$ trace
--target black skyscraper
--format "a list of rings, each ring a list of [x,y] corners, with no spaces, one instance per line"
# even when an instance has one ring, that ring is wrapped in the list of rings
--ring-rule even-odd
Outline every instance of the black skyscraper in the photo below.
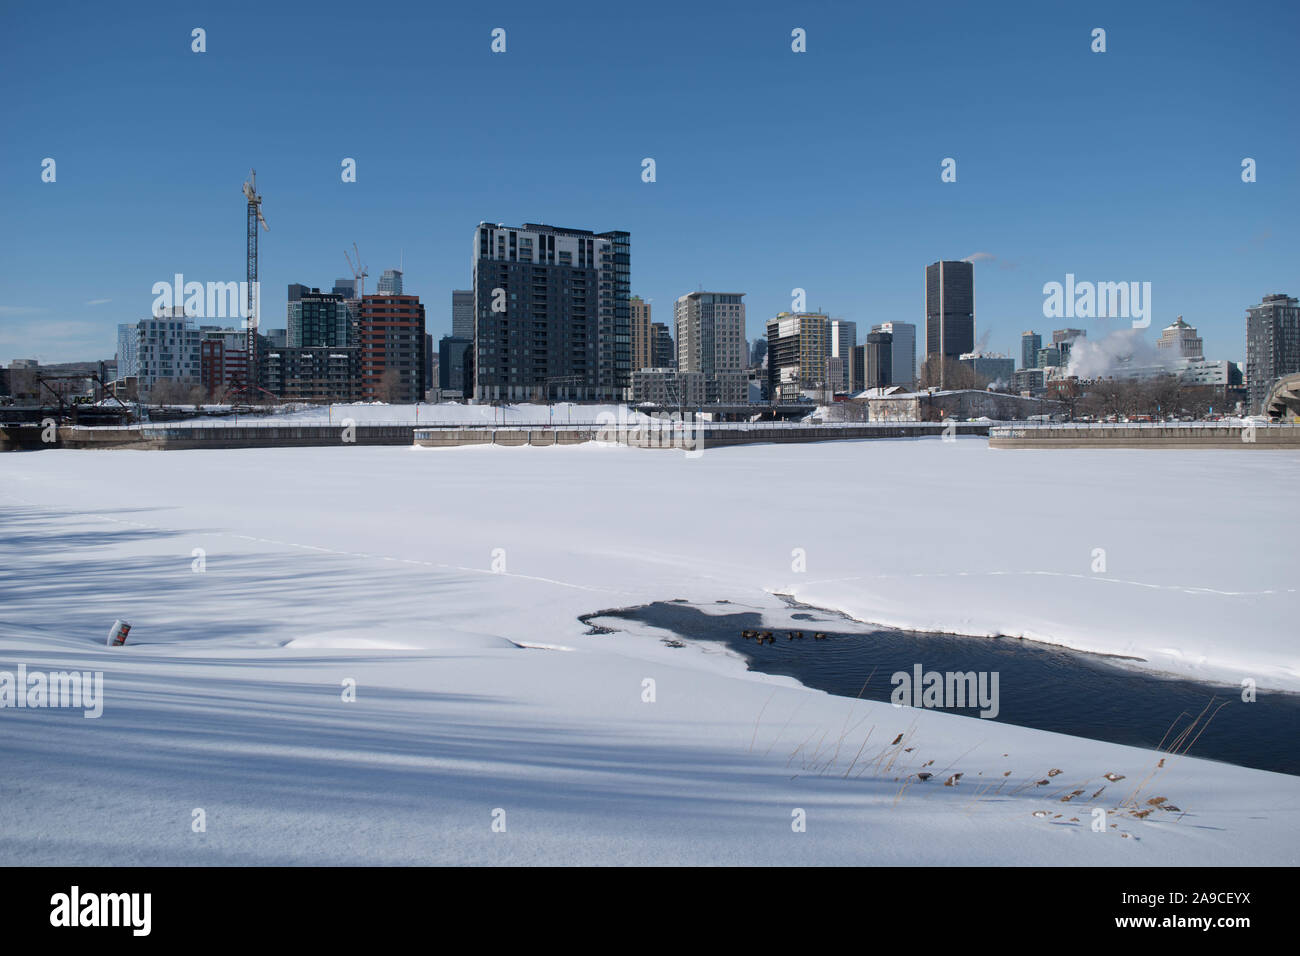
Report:
[[[962,354],[974,351],[974,313],[973,264],[963,261],[940,261],[927,266],[925,272],[926,294],[926,360],[940,355],[955,362]]]

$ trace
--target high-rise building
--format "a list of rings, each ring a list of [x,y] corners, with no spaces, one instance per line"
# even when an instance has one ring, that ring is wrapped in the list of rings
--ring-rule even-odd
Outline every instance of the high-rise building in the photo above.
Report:
[[[750,351],[750,368],[758,368],[763,366],[766,360],[768,344],[766,338],[760,337],[753,342]]]
[[[852,361],[853,351],[856,346],[856,322],[839,319],[831,319],[831,357],[841,359],[839,366],[841,373],[840,380],[832,385],[836,391],[848,391],[853,384],[851,380]]]
[[[1191,362],[1203,362],[1203,341],[1197,333],[1197,329],[1186,323],[1180,314],[1174,323],[1164,328],[1156,344],[1158,352],[1175,360]]]
[[[1037,354],[1042,345],[1042,338],[1040,334],[1032,331],[1027,331],[1022,334],[1021,340],[1022,346],[1021,367],[1027,369],[1037,367]]]
[[[1023,368],[1014,372],[1012,380],[1013,390],[1022,395],[1027,392],[1034,396],[1041,393],[1046,384],[1046,370],[1035,365]]]
[[[1055,346],[1041,348],[1038,350],[1036,358],[1036,367],[1041,368],[1046,368],[1059,367],[1062,363],[1061,351],[1059,347]]]
[[[291,284],[288,288],[286,348],[344,348],[355,345],[352,339],[351,314],[343,294],[327,293],[299,284]]]
[[[651,326],[652,368],[676,368],[677,360],[676,346],[673,340],[672,334],[665,322],[653,322]]]
[[[639,404],[647,402],[663,406],[698,406],[706,402],[705,374],[700,372],[683,372],[669,367],[634,370],[631,375],[632,402]]]
[[[854,347],[850,364],[850,391],[855,394],[866,387],[867,373],[866,345],[865,343]]]
[[[438,357],[434,345],[434,340],[432,334],[426,332],[424,336],[424,378],[423,387],[426,392],[434,388],[436,380],[435,373],[438,361]]]
[[[186,385],[198,386],[201,380],[201,361],[200,332],[192,320],[186,317],[183,306],[176,306],[136,323],[137,337],[136,347],[138,386],[142,393],[146,393],[159,381],[171,381]]]
[[[1247,308],[1246,383],[1251,414],[1259,414],[1269,390],[1278,378],[1300,371],[1300,302],[1295,298],[1282,293],[1264,296],[1259,305]]]
[[[211,399],[219,398],[231,386],[245,381],[247,369],[247,336],[244,330],[201,327],[200,332],[200,383],[206,395]],[[265,355],[265,350],[259,350]]]
[[[679,297],[675,303],[674,315],[676,328],[677,366],[681,371],[698,371],[707,373],[719,370],[742,370],[745,366],[745,307],[742,293],[693,292]]]
[[[365,401],[383,401],[393,403],[415,403],[423,398],[425,310],[417,295],[367,295],[361,300],[359,330],[361,397]]]
[[[965,261],[938,261],[926,267],[925,274],[926,359],[941,356],[945,359],[956,360],[963,354],[975,349],[975,321],[973,264]],[[941,368],[939,384],[943,384]]]
[[[341,296],[347,309],[348,333],[348,342],[353,347],[358,347],[359,337],[360,302],[358,295],[356,279],[336,279],[332,294]],[[287,348],[287,340],[280,345]]]
[[[734,403],[746,401],[747,393],[745,328],[746,312],[742,293],[723,293],[698,291],[681,296],[675,301],[674,314],[676,328],[677,368],[683,372],[699,372],[704,374],[705,401],[710,402]]]
[[[796,313],[782,312],[767,322],[766,328],[769,345],[768,364],[769,395],[778,402],[796,402],[804,390],[824,391],[831,386],[826,377],[826,361],[830,356],[830,319],[825,313]]]
[[[652,317],[651,304],[640,297],[633,295],[630,299],[631,371],[651,367],[653,355],[653,342],[651,333]]]
[[[959,359],[962,364],[967,365],[984,384],[1001,385],[1010,389],[1014,384],[1015,360],[1009,356],[977,352],[963,354]]]
[[[474,331],[474,290],[452,290],[452,326],[451,337],[473,341]]]
[[[399,296],[403,294],[403,272],[399,269],[386,269],[378,280],[377,293],[381,295],[394,296]]]
[[[894,384],[892,370],[894,337],[892,333],[883,331],[872,331],[867,336],[864,352],[863,365],[863,388],[882,388]]]
[[[1086,338],[1086,331],[1079,329],[1068,328],[1053,331],[1053,348],[1057,349],[1059,353],[1058,365],[1064,367],[1069,365],[1072,346],[1077,339]]]
[[[363,397],[359,365],[359,349],[345,347],[286,347],[282,348],[267,348],[263,358],[262,381],[267,390],[286,400],[321,404],[355,402]]]
[[[484,222],[477,226],[473,256],[474,301],[473,395],[480,400],[568,399],[621,402],[628,396],[631,361],[630,304],[630,234],[623,231],[595,232],[529,223],[514,228]]]
[[[438,387],[444,391],[451,390],[465,394],[465,360],[467,351],[471,349],[473,344],[472,338],[463,338],[455,336],[444,336],[439,342],[439,372]]]
[[[135,323],[118,325],[117,345],[116,354],[117,378],[121,379],[138,376],[139,369],[137,352],[138,342],[138,329]]]
[[[908,390],[914,389],[917,381],[916,366],[916,341],[917,331],[914,323],[888,321],[874,325],[872,331],[888,332],[892,337],[893,341],[891,357],[891,384],[900,386]]]

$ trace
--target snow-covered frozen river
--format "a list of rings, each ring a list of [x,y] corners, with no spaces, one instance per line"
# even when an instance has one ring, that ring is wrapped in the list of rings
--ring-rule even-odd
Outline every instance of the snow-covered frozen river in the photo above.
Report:
[[[130,864],[549,863],[1013,864],[1294,864],[1300,860],[1300,777],[1187,756],[825,692],[753,670],[721,646],[672,649],[650,634],[589,635],[582,614],[670,599],[782,611],[781,594],[888,628],[1018,636],[1141,659],[1143,668],[1233,686],[1257,684],[1260,721],[1284,719],[1269,690],[1300,689],[1293,545],[1300,500],[1291,495],[1297,452],[990,450],[982,439],[929,439],[710,449],[701,456],[591,444],[556,448],[343,447],[150,452],[48,450],[0,455],[0,670],[103,672],[103,716],[43,708],[0,711],[0,863]],[[1039,689],[1003,687],[1002,712],[1030,705]],[[134,624],[127,647],[103,646],[115,617]],[[195,809],[206,811],[206,831],[191,829]],[[507,832],[493,831],[494,810],[509,818]]]

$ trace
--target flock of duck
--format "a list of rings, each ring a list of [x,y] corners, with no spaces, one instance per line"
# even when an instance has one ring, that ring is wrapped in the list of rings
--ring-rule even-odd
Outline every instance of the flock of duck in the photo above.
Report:
[[[776,639],[772,631],[742,630],[741,635],[743,639],[755,639],[759,644],[774,643]],[[804,631],[788,631],[786,640],[803,640],[805,636]],[[815,632],[812,636],[814,640],[826,640],[829,636],[824,632]]]

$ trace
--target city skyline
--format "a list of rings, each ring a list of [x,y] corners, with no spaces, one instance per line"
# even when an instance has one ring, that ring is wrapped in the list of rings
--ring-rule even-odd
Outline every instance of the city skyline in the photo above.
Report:
[[[371,69],[345,92],[308,52],[337,26],[342,8],[326,4],[318,19],[268,15],[255,39],[241,35],[238,12],[205,14],[206,52],[191,52],[189,23],[172,14],[116,21],[103,13],[73,19],[55,40],[19,14],[4,38],[9,145],[0,161],[6,206],[24,229],[7,233],[0,291],[0,362],[31,357],[47,362],[108,357],[117,326],[148,316],[151,285],[178,272],[205,282],[243,278],[243,178],[256,166],[270,229],[262,238],[263,326],[277,325],[289,281],[325,287],[346,270],[342,252],[357,241],[372,277],[403,265],[405,286],[431,305],[428,330],[437,338],[451,331],[449,292],[471,283],[465,237],[480,220],[628,231],[637,249],[631,288],[665,316],[677,297],[703,287],[745,290],[751,342],[802,288],[809,308],[868,327],[892,320],[924,325],[922,270],[931,261],[972,259],[977,267],[976,343],[1015,356],[1023,329],[1044,326],[1042,285],[1071,273],[1103,281],[1151,281],[1156,330],[1182,315],[1202,331],[1207,355],[1244,361],[1246,309],[1269,293],[1296,294],[1295,245],[1283,225],[1300,203],[1288,165],[1298,139],[1287,115],[1285,64],[1262,56],[1244,73],[1222,49],[1248,49],[1261,29],[1292,33],[1300,18],[1283,5],[1259,11],[1248,25],[1221,21],[1207,5],[1183,10],[1175,37],[1161,12],[1101,7],[1085,20],[1024,4],[997,11],[953,10],[942,24],[920,23],[905,12],[760,7],[743,20],[712,12],[669,6],[635,16],[644,36],[634,48],[616,42],[626,28],[598,15],[557,20],[508,4],[491,19],[406,9],[411,37],[355,38],[365,52],[382,43],[402,53],[438,37],[441,57]],[[519,91],[540,67],[551,84],[576,82],[580,69],[555,63],[576,50],[584,67],[618,66],[606,88],[591,94],[591,116],[536,115],[546,92]],[[968,73],[976,96],[936,125],[929,105],[942,86],[909,61],[924,44]],[[115,51],[94,76],[94,91],[50,122],[49,111],[89,81],[75,61],[49,74],[38,69],[64,44],[101,43]],[[522,153],[467,139],[455,156],[435,147],[490,104],[507,138],[533,138],[547,147]],[[704,145],[682,146],[681,90],[688,85],[726,113]],[[192,118],[160,151],[156,117]],[[348,124],[326,146],[296,130],[340,123]],[[139,112],[120,121],[105,106],[120,100],[139,103]],[[166,86],[130,66],[152,63],[169,72]],[[1090,30],[1107,28],[1108,51],[1090,52]],[[490,30],[507,29],[507,52],[492,54]],[[807,30],[807,53],[790,50],[793,27]],[[1088,322],[1094,340],[1127,322]],[[1241,182],[1243,157],[1258,164],[1258,182]],[[956,158],[957,182],[941,182],[943,159]],[[57,160],[56,182],[40,181],[45,157]],[[356,182],[342,182],[340,163],[355,159]],[[642,181],[644,158],[655,159],[655,182]],[[468,98],[455,83],[463,74],[477,78]],[[394,120],[366,110],[391,101]],[[294,117],[277,108],[291,86]]]

